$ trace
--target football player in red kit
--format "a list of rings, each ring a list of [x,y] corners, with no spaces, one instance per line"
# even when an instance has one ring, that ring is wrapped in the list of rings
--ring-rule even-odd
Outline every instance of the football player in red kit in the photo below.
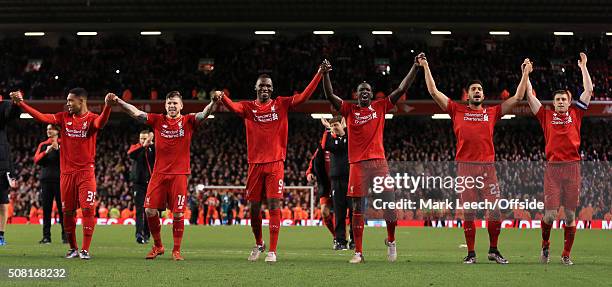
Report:
[[[223,94],[218,91],[212,92],[211,101],[201,112],[182,115],[181,111],[183,107],[182,97],[178,91],[172,91],[167,94],[165,102],[165,114],[146,113],[117,97],[113,97],[112,102],[118,104],[127,114],[141,122],[152,127],[156,141],[154,168],[147,189],[144,206],[150,231],[154,239],[154,245],[150,252],[146,255],[146,259],[153,259],[165,252],[161,239],[159,211],[169,208],[173,214],[173,234],[174,244],[172,254],[173,259],[179,261],[184,260],[180,252],[181,243],[184,230],[184,222],[183,217],[187,198],[188,178],[191,173],[190,164],[191,138],[198,125],[208,118],[212,113]]]
[[[415,57],[415,62],[396,90],[382,99],[373,100],[374,94],[369,83],[363,82],[357,86],[357,93],[358,103],[354,104],[343,100],[334,94],[329,74],[332,65],[326,60],[323,65],[324,77],[324,90],[327,98],[335,109],[340,112],[346,120],[348,135],[349,180],[347,196],[352,198],[353,208],[353,232],[355,243],[355,254],[349,263],[364,263],[364,258],[362,248],[362,241],[364,225],[364,216],[366,209],[365,200],[375,177],[384,177],[389,176],[389,170],[385,156],[383,141],[383,134],[386,114],[393,108],[401,96],[405,94],[415,79],[419,69]],[[397,258],[397,252],[395,240],[395,228],[397,224],[397,216],[394,209],[385,209],[384,214],[387,230],[387,237],[385,241],[387,248],[387,261],[394,262]],[[383,195],[388,201],[394,196],[394,190],[384,190]]]
[[[323,146],[328,132],[330,131],[325,130],[322,136],[322,142],[318,143],[317,148],[313,154],[306,172],[307,180],[309,184],[314,183],[316,178],[317,186],[317,190],[323,223],[333,236],[335,236],[334,229],[334,214],[332,213],[333,203],[331,191],[331,187],[329,174],[330,168],[330,155],[329,151],[324,151]],[[323,119],[325,125],[326,121]]]
[[[262,200],[267,199],[270,215],[270,245],[265,262],[277,262],[277,245],[280,228],[281,210],[280,202],[283,198],[284,184],[284,163],[286,156],[286,152],[288,132],[288,111],[308,100],[316,88],[321,78],[320,69],[303,92],[293,96],[272,98],[273,84],[270,75],[260,75],[255,84],[256,99],[251,101],[232,102],[228,97],[223,97],[222,102],[228,109],[243,118],[246,127],[248,170],[246,189],[246,195],[251,216],[251,225],[255,240],[255,245],[248,258],[249,261],[257,261],[261,253],[265,251],[261,228],[262,224],[261,211]]]
[[[48,124],[57,125],[61,127],[62,149],[60,156],[60,191],[64,216],[64,227],[67,238],[70,245],[70,249],[65,257],[72,258],[90,259],[90,246],[96,223],[94,205],[96,193],[95,165],[96,143],[97,134],[106,124],[110,115],[110,101],[115,95],[111,93],[107,94],[105,100],[105,105],[100,116],[89,111],[87,105],[87,91],[82,88],[74,88],[69,91],[67,97],[67,111],[51,114],[44,114],[25,103],[21,92],[12,92],[10,97],[27,113],[37,120]],[[83,243],[79,253],[76,238],[76,211],[80,207],[82,211]]]
[[[544,193],[545,215],[542,221],[542,240],[541,263],[549,263],[550,233],[553,222],[557,216],[557,211],[561,204],[565,211],[564,248],[561,257],[561,262],[566,265],[573,265],[570,254],[576,232],[575,213],[579,199],[581,184],[581,158],[579,150],[581,142],[580,131],[582,119],[588,107],[593,91],[593,84],[586,65],[587,57],[585,53],[581,53],[577,64],[581,71],[584,90],[577,101],[572,106],[572,97],[569,91],[561,90],[553,92],[553,102],[554,110],[547,109],[541,104],[532,91],[531,83],[529,83],[527,94],[528,103],[533,113],[537,118],[544,132],[545,146],[545,151],[547,162],[544,177]]]
[[[425,55],[420,55],[418,60],[420,65],[424,68],[427,88],[431,96],[441,109],[449,114],[453,124],[453,128],[457,141],[456,155],[455,160],[457,164],[457,176],[462,177],[482,178],[483,188],[468,188],[460,194],[462,203],[486,201],[494,202],[501,196],[494,163],[495,159],[495,152],[493,144],[493,134],[495,125],[503,115],[509,113],[516,104],[523,99],[527,86],[528,76],[532,69],[531,64],[527,58],[524,62],[522,76],[515,95],[506,100],[501,104],[493,106],[483,106],[485,96],[481,82],[477,80],[472,81],[467,85],[468,95],[468,101],[467,105],[457,103],[438,90],[435,83]],[[488,260],[507,265],[508,261],[502,256],[497,247],[498,239],[501,229],[501,212],[498,208],[487,212],[487,226],[490,244],[488,255]],[[465,210],[464,233],[469,254],[462,261],[467,264],[476,263],[476,254],[474,249],[476,228],[474,224],[475,210]]]

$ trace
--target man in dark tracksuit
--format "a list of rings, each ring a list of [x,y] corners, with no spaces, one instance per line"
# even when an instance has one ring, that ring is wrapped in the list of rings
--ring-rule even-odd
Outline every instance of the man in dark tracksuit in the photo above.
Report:
[[[200,203],[200,195],[201,191],[202,190],[197,187],[196,186],[196,190],[190,194],[189,199],[189,204],[191,212],[191,215],[189,221],[191,225],[196,225],[198,224],[198,220]]]
[[[339,250],[347,250],[346,227],[347,208],[349,213],[349,218],[352,218],[352,207],[347,196],[349,175],[348,148],[348,141],[344,123],[341,116],[337,116],[328,121],[331,132],[326,134],[323,142],[324,144],[323,149],[330,152],[330,169],[331,187],[333,200],[335,219],[335,237],[336,245],[334,249]],[[354,244],[352,241],[349,245],[350,250],[354,248]],[[353,237],[351,227],[350,234],[351,240]]]
[[[127,153],[132,160],[132,164],[130,177],[132,184],[133,194],[135,202],[136,214],[136,234],[135,234],[137,243],[142,244],[147,243],[150,237],[150,233],[146,219],[144,209],[144,203],[148,185],[155,160],[155,153],[153,141],[153,133],[147,130],[142,130],[139,135],[139,143],[132,145]]]
[[[306,172],[308,183],[313,183],[316,177],[317,185],[317,196],[321,209],[321,213],[324,224],[331,234],[334,242],[333,247],[335,248],[336,243],[335,238],[335,231],[332,212],[333,204],[331,194],[331,185],[329,175],[330,160],[329,152],[323,151],[323,141],[317,147],[310,161],[309,167]],[[330,131],[325,131],[323,137]]]
[[[19,117],[21,113],[21,109],[9,101],[1,101],[0,104],[0,246],[6,245],[4,235],[7,218],[8,218],[9,188],[16,188],[15,172],[13,170],[13,163],[11,157],[10,146],[8,142],[6,131],[9,122]]]
[[[54,199],[59,214],[60,224],[62,228],[62,239],[63,243],[67,243],[67,239],[63,227],[63,217],[61,196],[60,187],[60,140],[58,137],[60,130],[59,126],[47,125],[47,133],[48,139],[39,144],[34,157],[34,163],[40,165],[42,169],[40,180],[42,192],[41,193],[41,205],[43,209],[43,238],[38,242],[41,244],[51,244],[51,218]]]

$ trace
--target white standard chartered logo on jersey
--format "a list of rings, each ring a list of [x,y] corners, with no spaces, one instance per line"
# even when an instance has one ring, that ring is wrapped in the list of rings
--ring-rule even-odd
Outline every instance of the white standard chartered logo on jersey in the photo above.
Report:
[[[565,117],[559,117],[558,114],[554,113],[553,112],[553,117],[551,123],[553,125],[565,125],[570,124],[572,123],[572,119],[570,115],[569,117],[569,113],[566,113]]]
[[[87,121],[83,122],[81,129],[72,129],[68,128],[68,126],[72,126],[73,122],[72,123],[71,121],[66,123],[65,132],[66,132],[66,136],[70,137],[79,138],[86,138],[88,134],[88,128]]]
[[[257,115],[257,110],[252,110],[254,115],[254,121],[259,122],[268,122],[275,121],[279,119],[279,117],[275,110],[275,106],[273,105],[271,108],[271,112],[265,114]]]
[[[484,113],[465,113],[464,116],[464,121],[487,122],[489,121],[489,116],[486,112],[486,108],[483,112]]]
[[[161,128],[160,134],[162,137],[170,139],[175,138],[184,137],[185,133],[183,127],[182,122],[178,122],[179,129],[177,130],[172,130],[168,129],[168,125],[164,124],[162,126],[162,130]]]
[[[369,106],[370,111],[372,111],[371,113],[362,116],[360,112],[354,112],[354,124],[359,125],[365,124],[366,123],[370,121],[370,120],[377,119],[377,113],[370,107]]]

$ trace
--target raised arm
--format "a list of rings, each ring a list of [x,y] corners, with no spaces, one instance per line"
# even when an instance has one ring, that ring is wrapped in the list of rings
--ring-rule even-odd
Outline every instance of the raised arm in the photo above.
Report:
[[[44,162],[41,162],[46,155],[51,149],[51,148],[50,144],[44,152],[42,149],[42,148],[44,144],[42,143],[40,143],[37,148],[35,154],[34,159],[34,163],[37,164],[41,164]]]
[[[437,89],[436,85],[429,67],[428,62],[424,54],[417,58],[419,65],[423,67],[426,85],[429,93],[435,101],[443,111],[447,111],[447,107],[449,98],[444,94]]]
[[[319,83],[321,79],[322,74],[322,70],[320,67],[319,69],[311,81],[302,93],[293,96],[292,102],[292,106],[294,107],[299,105],[303,103],[308,100],[315,90]]]
[[[580,53],[580,60],[577,62],[581,70],[583,85],[584,90],[580,97],[580,101],[586,106],[584,108],[588,107],[594,89],[592,81],[586,65],[587,61],[587,57],[585,53]]]
[[[528,103],[533,114],[536,115],[540,109],[542,105],[541,103],[533,93],[533,88],[531,83],[529,79],[528,82],[526,93]]]
[[[116,96],[112,97],[111,95],[111,102],[113,102],[120,106],[122,110],[130,116],[138,121],[143,124],[146,123],[147,119],[147,113],[143,111],[140,110],[134,106],[128,103]]]
[[[225,95],[221,97],[221,101],[230,111],[240,115],[242,116],[244,113],[244,109],[242,104],[238,103],[234,103],[228,96]]]
[[[111,93],[108,93],[105,98],[105,105],[102,112],[99,117],[96,118],[93,123],[95,128],[98,129],[102,129],[106,124],[107,123],[110,116],[111,110],[111,106],[114,102],[114,99],[118,98],[115,94]]]
[[[139,143],[131,145],[127,153],[129,158],[135,161],[144,150],[144,146]]]
[[[517,88],[515,95],[506,100],[501,104],[502,114],[505,114],[511,111],[514,106],[515,106],[524,98],[527,87],[529,80],[529,75],[532,70],[532,64],[529,59],[525,59],[522,65],[522,75],[521,80]]]
[[[197,122],[200,123],[207,119],[214,111],[221,98],[222,96],[223,98],[223,92],[221,91],[213,91],[212,95],[211,96],[211,101],[203,110],[203,111],[196,113],[195,117]]]
[[[421,56],[425,57],[423,53],[421,53],[415,57],[415,61],[412,66],[408,73],[401,82],[398,88],[396,89],[388,96],[393,104],[397,103],[401,96],[406,93],[411,86],[415,79],[418,73],[419,69],[418,58]]]
[[[324,126],[326,130],[330,130],[331,129],[331,125],[329,124],[328,120],[322,117],[321,118],[321,122],[323,126]]]
[[[323,74],[323,78],[324,92],[327,99],[337,111],[340,111],[342,103],[342,99],[334,94],[330,78],[329,73],[333,68],[328,60],[324,60],[321,66],[321,70]]]
[[[11,92],[10,95],[14,103],[20,107],[25,112],[29,114],[36,120],[44,123],[57,125],[60,124],[58,119],[52,114],[44,114],[40,112],[34,108],[26,104],[24,100],[23,101],[23,96],[21,92]]]

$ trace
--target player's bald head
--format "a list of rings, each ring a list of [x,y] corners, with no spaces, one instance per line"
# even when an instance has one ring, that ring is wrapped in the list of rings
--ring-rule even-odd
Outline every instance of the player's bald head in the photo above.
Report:
[[[273,85],[271,77],[267,74],[263,74],[258,77],[258,78],[255,85],[255,90],[257,95],[257,99],[261,102],[266,102],[269,98],[270,100],[273,90]]]

